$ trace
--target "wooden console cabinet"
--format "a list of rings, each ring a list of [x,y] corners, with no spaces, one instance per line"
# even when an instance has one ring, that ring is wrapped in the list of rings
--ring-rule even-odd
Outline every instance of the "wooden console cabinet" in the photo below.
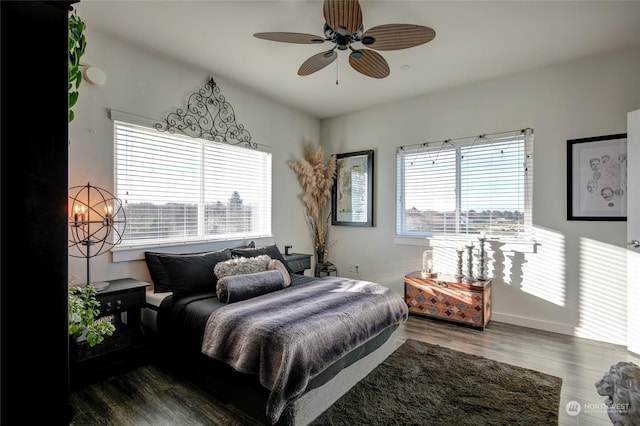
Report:
[[[416,271],[404,276],[405,301],[410,313],[447,320],[468,325],[483,330],[491,318],[491,280],[483,281],[476,281],[472,283],[464,283],[450,275],[439,274],[436,278],[423,278],[420,271]]]

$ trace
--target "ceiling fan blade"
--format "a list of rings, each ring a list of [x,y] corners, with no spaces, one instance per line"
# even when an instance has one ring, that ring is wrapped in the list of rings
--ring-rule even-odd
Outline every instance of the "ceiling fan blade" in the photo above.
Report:
[[[352,52],[349,57],[349,64],[357,71],[370,77],[379,79],[387,77],[390,74],[390,70],[387,61],[378,53],[374,51],[366,49],[361,49]]]
[[[362,11],[358,0],[325,0],[323,8],[324,17],[327,24],[338,34],[343,35],[352,34],[360,30],[362,23]]]
[[[306,60],[300,67],[298,71],[298,75],[303,76],[309,75],[325,67],[331,63],[337,58],[337,53],[333,50],[329,50],[331,51],[322,52],[318,54],[314,55]]]
[[[363,44],[373,49],[382,51],[397,50],[409,48],[423,44],[433,40],[435,36],[435,32],[432,28],[418,25],[406,24],[387,24],[374,27],[364,32],[361,38]]]
[[[263,32],[259,33],[255,33],[254,37],[267,40],[274,41],[290,43],[305,44],[318,44],[322,43],[326,40],[322,37],[315,35],[301,33],[285,32]]]

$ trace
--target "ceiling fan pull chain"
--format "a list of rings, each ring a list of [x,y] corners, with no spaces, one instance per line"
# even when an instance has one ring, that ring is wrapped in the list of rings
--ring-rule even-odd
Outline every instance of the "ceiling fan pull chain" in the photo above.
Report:
[[[338,85],[339,84],[338,79],[338,65],[339,61],[336,61],[336,85]]]

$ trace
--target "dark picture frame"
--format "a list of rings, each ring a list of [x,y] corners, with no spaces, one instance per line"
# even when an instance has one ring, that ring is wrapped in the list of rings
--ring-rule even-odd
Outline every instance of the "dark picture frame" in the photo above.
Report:
[[[620,133],[602,136],[567,140],[567,220],[598,221],[627,221],[627,133]]]
[[[332,190],[332,201],[331,224],[339,226],[373,227],[374,159],[374,150],[369,150],[334,155],[337,162],[336,173]]]

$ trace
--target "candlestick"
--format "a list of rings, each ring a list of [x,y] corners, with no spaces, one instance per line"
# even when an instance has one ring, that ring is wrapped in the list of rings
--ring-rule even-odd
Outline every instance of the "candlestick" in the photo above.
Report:
[[[456,274],[453,276],[457,279],[459,279],[463,278],[462,263],[463,263],[462,259],[462,255],[464,251],[464,247],[462,245],[457,251],[456,249],[457,257],[457,261]]]
[[[480,243],[479,247],[478,264],[478,280],[483,281],[487,280],[485,268],[486,264],[484,245],[486,239],[482,235],[479,239]]]
[[[463,279],[463,282],[470,283],[474,281],[473,272],[473,246],[474,248],[472,241],[469,241],[469,243],[466,247],[467,251],[467,270],[465,275]]]
[[[76,227],[79,219],[79,205],[75,204],[73,209],[74,211],[73,217],[74,221],[74,224]]]

